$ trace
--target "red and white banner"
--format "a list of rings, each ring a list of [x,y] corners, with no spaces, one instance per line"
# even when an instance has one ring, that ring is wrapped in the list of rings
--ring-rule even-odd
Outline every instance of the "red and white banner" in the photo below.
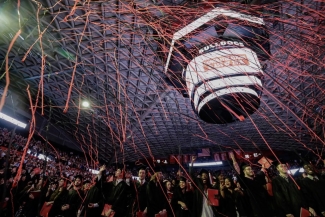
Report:
[[[224,161],[228,160],[227,155],[229,154],[226,152],[224,152],[220,154],[221,156],[221,160]]]
[[[220,155],[219,153],[214,153],[214,161],[220,161],[221,160]]]
[[[190,162],[190,156],[188,155],[183,155],[183,163],[185,164]]]

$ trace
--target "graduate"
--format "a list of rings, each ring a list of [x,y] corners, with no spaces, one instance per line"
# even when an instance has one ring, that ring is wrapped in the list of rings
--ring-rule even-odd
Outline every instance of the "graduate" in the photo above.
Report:
[[[138,174],[139,180],[135,181],[133,185],[135,189],[135,198],[134,209],[136,212],[141,211],[139,212],[147,213],[147,197],[146,193],[147,187],[148,182],[145,179],[146,175],[146,171],[145,167],[140,167],[138,171]]]
[[[309,212],[315,215],[314,209],[308,207],[306,200],[304,198],[302,193],[299,188],[297,184],[293,179],[288,173],[288,168],[286,164],[277,161],[273,163],[277,170],[279,175],[273,179],[272,184],[274,199],[276,204],[275,205],[276,211],[279,217],[299,217],[301,208],[309,209]]]
[[[265,217],[274,216],[273,213],[271,199],[267,192],[266,187],[266,183],[265,174],[261,171],[255,174],[251,166],[246,164],[242,166],[242,171],[239,177],[240,186],[243,188],[244,196],[245,200],[249,201],[250,206],[245,208],[245,213],[249,216],[258,217],[262,216]]]
[[[317,174],[312,165],[305,163],[303,166],[306,175],[301,181],[301,188],[304,198],[306,198],[309,207],[311,207],[314,209],[318,216],[325,216],[325,181],[324,177],[323,177],[318,174]]]
[[[99,202],[103,200],[103,197],[101,193],[96,185],[92,185],[88,191],[86,192],[86,196],[84,200],[83,205],[84,216],[89,217],[99,217],[103,209],[103,204]]]
[[[101,178],[104,174],[103,173],[106,169],[105,165],[100,168],[100,169],[99,173],[97,177],[97,181],[98,181],[96,185],[102,193],[103,195],[103,204],[107,204],[111,205],[111,208],[106,212],[106,216],[110,216],[112,212],[113,214],[114,212],[114,217],[125,217],[127,210],[127,203],[126,199],[128,192],[128,186],[124,180],[123,181],[124,175],[124,171],[122,166],[118,166],[115,172],[114,176],[114,180],[109,182],[105,182],[105,178]]]
[[[65,178],[61,178],[58,183],[58,188],[50,195],[49,199],[46,203],[47,207],[48,206],[52,204],[52,208],[50,210],[48,214],[48,217],[54,217],[60,214],[61,210],[61,207],[64,202],[62,201],[64,200],[66,195],[68,192],[66,188]]]
[[[195,177],[194,173],[192,173],[192,169],[194,161],[197,159],[194,155],[191,160],[191,166],[189,170],[191,177],[195,184],[196,185],[193,185],[198,187],[194,189],[193,198],[192,211],[191,216],[194,217],[206,217],[204,216],[214,217],[218,216],[218,213],[215,207],[211,205],[208,199],[207,195],[207,191],[208,189],[212,189],[212,187],[209,181],[209,174],[207,170],[203,169],[201,170],[200,174],[200,178]]]
[[[74,182],[72,183],[73,185],[65,196],[61,205],[61,215],[67,217],[76,217],[79,209],[81,205],[82,201],[84,197],[84,194],[82,190],[82,186],[83,178],[81,175],[76,175],[75,178]]]
[[[228,216],[229,217],[237,217],[236,208],[236,200],[235,200],[240,191],[237,187],[236,189],[232,179],[229,177],[227,177],[224,179],[224,183],[221,182],[219,188],[221,197],[220,200],[220,208],[221,208],[220,212],[224,215]]]
[[[151,179],[147,185],[147,191],[146,189],[147,199],[147,216],[149,217],[153,217],[160,212],[166,211],[167,204],[166,201],[166,195],[164,194],[163,181],[162,183],[163,177],[163,175],[160,167],[155,167],[154,170],[154,174],[151,178]]]
[[[191,212],[192,206],[192,197],[193,195],[192,191],[187,191],[186,186],[186,182],[187,182],[186,178],[182,177],[180,177],[178,186],[175,186],[175,191],[174,189],[173,197],[171,203],[176,217],[189,217]]]

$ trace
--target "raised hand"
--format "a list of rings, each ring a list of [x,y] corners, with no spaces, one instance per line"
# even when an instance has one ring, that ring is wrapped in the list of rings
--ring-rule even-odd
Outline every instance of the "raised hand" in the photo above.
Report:
[[[100,168],[99,173],[102,173],[105,169],[106,171],[106,165],[102,165]]]

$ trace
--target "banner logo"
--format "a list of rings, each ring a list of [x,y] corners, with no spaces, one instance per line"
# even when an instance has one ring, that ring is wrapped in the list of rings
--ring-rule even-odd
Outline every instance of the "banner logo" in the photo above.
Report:
[[[210,59],[202,62],[203,64],[204,73],[205,72],[209,71],[212,69],[220,68],[225,67],[229,67],[243,65],[249,65],[249,61],[246,55],[244,54],[240,54],[236,55],[232,55],[222,56],[218,56],[213,59]]]

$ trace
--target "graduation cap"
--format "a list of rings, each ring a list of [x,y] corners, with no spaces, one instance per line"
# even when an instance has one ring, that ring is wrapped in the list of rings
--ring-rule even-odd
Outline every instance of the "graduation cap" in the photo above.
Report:
[[[276,166],[280,165],[280,162],[279,161],[275,161],[273,162],[272,163],[272,167],[273,165],[276,169],[278,167]]]
[[[83,180],[83,176],[81,175],[77,175],[73,178],[77,179],[78,178],[81,180]]]
[[[137,171],[144,170],[145,171],[147,167],[142,165],[143,166],[139,166],[137,169]]]
[[[243,163],[245,164],[242,164],[240,168],[241,168],[242,172],[243,171],[248,167],[251,167],[251,165],[249,164]]]
[[[208,176],[209,172],[205,169],[203,169],[200,171],[200,175],[203,175],[201,174],[206,173]]]
[[[187,182],[186,181],[187,179],[185,177],[181,176],[179,179],[179,181]]]
[[[276,168],[281,164],[287,164],[287,161],[283,160],[279,160],[281,161],[276,161],[272,162],[272,165]]]
[[[83,184],[87,184],[91,183],[91,181],[87,179],[87,180],[84,181]]]
[[[222,173],[222,171],[218,170],[219,171],[215,171],[214,175],[215,173],[215,177],[217,177],[221,175]]]
[[[162,172],[161,167],[157,166],[153,168],[154,172]]]
[[[116,170],[119,169],[122,171],[124,171],[125,166],[122,164],[117,164],[116,166]]]

